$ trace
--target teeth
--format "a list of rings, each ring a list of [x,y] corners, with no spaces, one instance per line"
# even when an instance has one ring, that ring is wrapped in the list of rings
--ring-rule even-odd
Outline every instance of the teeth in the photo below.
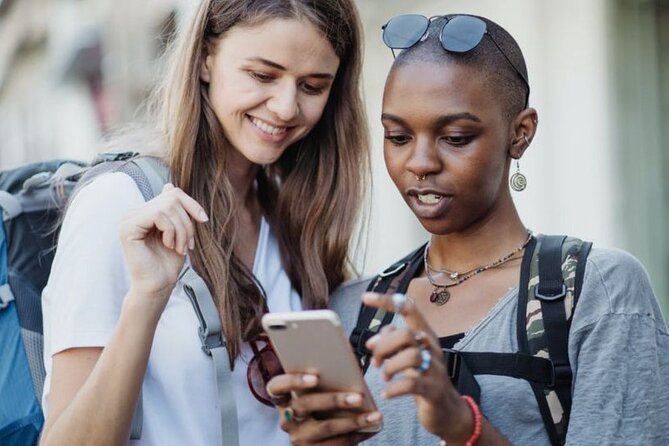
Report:
[[[251,121],[253,124],[264,132],[271,135],[276,135],[284,133],[287,131],[287,127],[276,127],[272,126],[265,122],[255,117],[251,117]]]
[[[419,194],[418,197],[419,201],[426,204],[435,204],[439,202],[441,200],[442,196],[434,194]]]

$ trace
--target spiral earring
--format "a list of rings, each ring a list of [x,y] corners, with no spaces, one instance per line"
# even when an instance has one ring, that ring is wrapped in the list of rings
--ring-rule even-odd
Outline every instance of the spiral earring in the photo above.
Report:
[[[526,188],[527,184],[527,179],[520,171],[519,163],[519,159],[516,159],[516,172],[511,176],[509,181],[510,185],[513,190],[518,192],[522,191]],[[526,134],[522,136],[526,144],[526,148],[530,146],[530,142]]]
[[[513,190],[518,192],[522,191],[526,188],[527,184],[527,180],[525,176],[520,172],[519,162],[520,161],[516,160],[516,172],[511,176],[510,181],[510,185]]]

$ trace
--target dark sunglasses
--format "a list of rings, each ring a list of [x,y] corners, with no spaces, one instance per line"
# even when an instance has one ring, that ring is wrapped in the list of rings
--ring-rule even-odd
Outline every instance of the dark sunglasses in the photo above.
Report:
[[[268,406],[274,406],[272,401],[266,390],[266,385],[273,377],[285,373],[268,337],[262,334],[249,341],[249,343],[254,355],[248,365],[247,372],[247,381],[251,392],[258,401]]]
[[[412,14],[404,14],[392,18],[382,27],[383,33],[383,41],[391,50],[395,58],[395,50],[406,49],[427,38],[427,33],[432,20],[443,17],[446,21],[442,26],[439,34],[439,38],[442,46],[445,50],[458,53],[465,53],[475,48],[482,40],[484,35],[488,35],[493,43],[522,80],[527,88],[525,107],[528,106],[530,87],[526,78],[522,73],[513,63],[488,31],[486,23],[479,18],[465,15],[445,16],[435,16],[428,18],[422,15]]]

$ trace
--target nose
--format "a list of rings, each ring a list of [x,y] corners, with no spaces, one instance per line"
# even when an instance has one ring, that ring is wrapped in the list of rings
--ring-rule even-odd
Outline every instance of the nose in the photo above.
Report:
[[[438,151],[439,149],[436,143],[430,138],[425,138],[417,137],[416,142],[405,165],[407,171],[418,178],[423,178],[433,174],[439,173],[443,167]]]
[[[266,104],[268,110],[274,114],[278,118],[284,122],[289,122],[297,116],[299,112],[299,107],[297,93],[297,86],[293,83],[287,81],[276,86]]]

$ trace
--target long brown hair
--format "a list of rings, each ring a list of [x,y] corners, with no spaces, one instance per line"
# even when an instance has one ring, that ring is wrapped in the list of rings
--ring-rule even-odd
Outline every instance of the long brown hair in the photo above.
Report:
[[[203,0],[190,27],[175,40],[168,64],[168,75],[155,96],[169,152],[168,159],[173,181],[207,209],[211,222],[197,227],[196,247],[191,256],[193,266],[207,283],[217,301],[232,360],[238,355],[241,342],[260,332],[259,318],[264,309],[264,296],[250,272],[233,252],[236,241],[235,194],[227,175],[226,162],[230,145],[208,99],[206,85],[200,81],[200,69],[207,45],[212,45],[234,26],[251,26],[276,18],[307,20],[323,33],[340,59],[340,65],[321,119],[307,136],[290,147],[276,163],[260,169],[257,177],[258,195],[273,232],[278,239],[284,267],[294,288],[301,294],[303,307],[309,309],[325,307],[331,291],[345,280],[349,273],[349,244],[354,232],[369,166],[367,122],[362,103],[360,81],[362,57],[361,26],[353,0]]]

